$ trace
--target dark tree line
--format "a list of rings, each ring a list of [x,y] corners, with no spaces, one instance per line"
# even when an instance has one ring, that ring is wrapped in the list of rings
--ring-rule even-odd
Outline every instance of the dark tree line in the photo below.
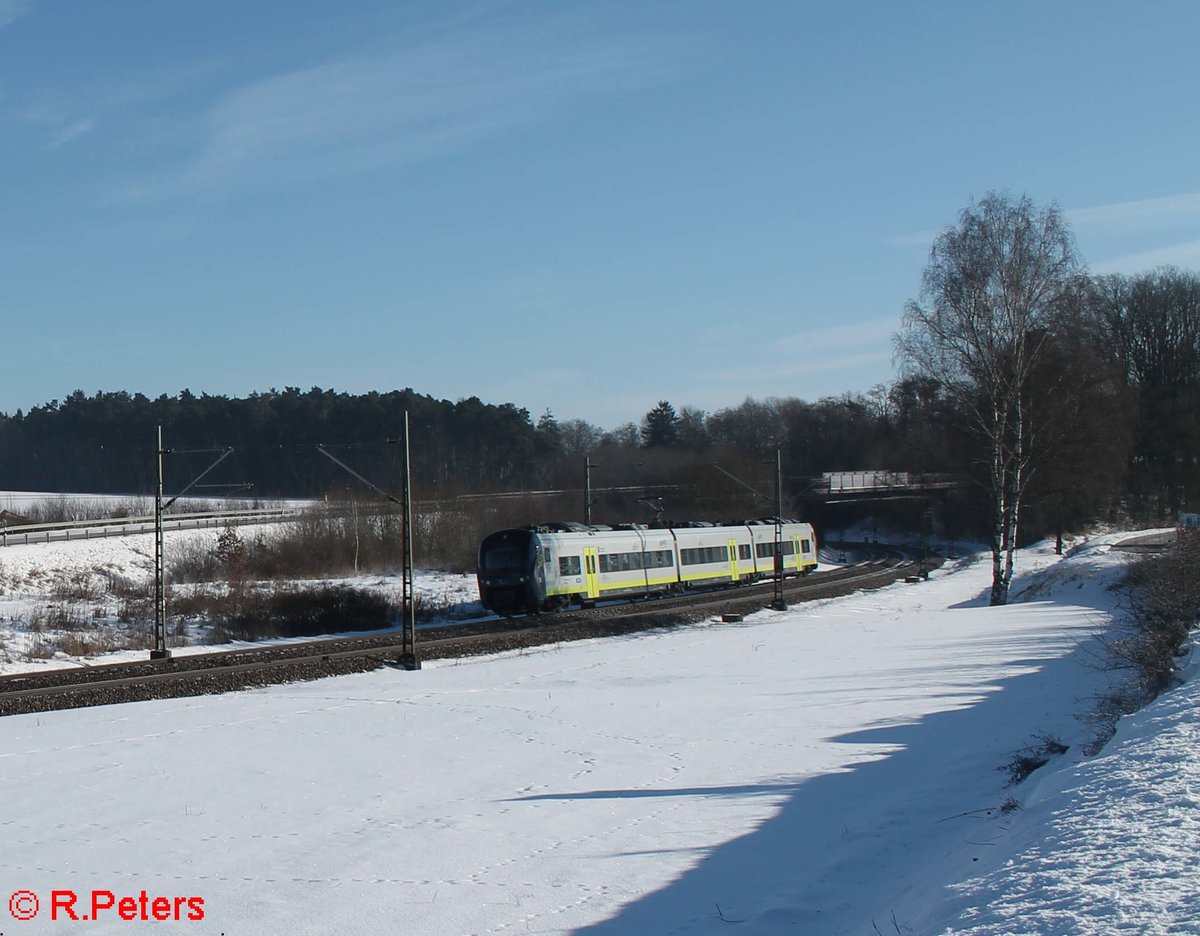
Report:
[[[399,478],[399,447],[387,442],[401,436],[405,410],[410,413],[414,471],[435,494],[503,487],[524,482],[535,458],[538,435],[526,411],[510,404],[488,405],[473,397],[453,403],[406,391],[352,395],[331,390],[286,388],[239,398],[190,393],[154,398],[125,392],[75,393],[24,414],[0,415],[0,489],[109,493],[152,493],[155,479],[156,426],[162,426],[164,447],[176,453],[166,457],[167,487],[178,489],[206,467],[217,454],[196,449],[235,449],[210,479],[218,483],[251,483],[257,495],[307,497],[342,489],[352,478],[316,451],[319,444],[386,488]]]
[[[1110,276],[1096,280],[1091,297],[1104,328],[1111,352],[1134,399],[1134,444],[1129,493],[1131,507],[1138,515],[1167,520],[1186,508],[1196,509],[1200,495],[1200,277],[1193,273],[1167,268],[1132,277]]]

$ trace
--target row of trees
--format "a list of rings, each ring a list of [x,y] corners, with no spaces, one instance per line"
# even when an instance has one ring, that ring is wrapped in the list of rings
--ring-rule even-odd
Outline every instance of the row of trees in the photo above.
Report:
[[[1062,501],[1090,491],[1120,497],[1138,513],[1164,517],[1179,510],[1198,483],[1196,405],[1200,400],[1200,279],[1169,268],[1131,278],[1087,276],[1066,221],[1057,207],[1038,208],[1029,200],[993,192],[961,213],[959,223],[936,238],[923,278],[922,301],[908,304],[896,346],[907,373],[930,381],[946,399],[953,426],[964,434],[972,471],[987,499],[993,568],[992,603],[1006,603],[1024,511],[1038,491]]]

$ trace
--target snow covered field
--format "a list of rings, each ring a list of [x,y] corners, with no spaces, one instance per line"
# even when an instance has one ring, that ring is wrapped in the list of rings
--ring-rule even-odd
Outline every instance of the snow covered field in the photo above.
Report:
[[[1108,626],[1115,595],[1107,589],[1125,561],[1100,538],[1061,559],[1044,549],[1022,555],[1012,606],[987,608],[988,564],[968,559],[921,583],[756,615],[737,625],[716,624],[400,671],[393,670],[229,695],[0,719],[0,897],[15,892],[8,911],[39,913],[31,922],[0,919],[2,933],[447,934],[522,933],[654,934],[1199,933],[1196,681],[1123,721],[1116,738],[1095,758],[1079,753],[1092,734],[1080,717],[1112,676],[1096,668],[1096,635]],[[1070,749],[1014,788],[1000,768],[1041,736],[1054,736]],[[124,922],[118,914],[123,895],[133,916],[168,907],[164,922]],[[77,913],[100,920],[64,922],[68,890]]]
[[[154,545],[152,533],[99,539],[9,546],[0,549],[0,674],[146,658],[146,649],[78,656],[55,649],[54,608],[68,608],[88,637],[106,637],[110,631],[117,646],[135,646],[137,626],[130,627],[120,622],[120,600],[112,587],[113,583],[139,583],[146,594],[153,594]],[[415,590],[418,600],[445,610],[452,617],[482,614],[474,575],[421,570],[416,575]],[[403,583],[398,575],[365,575],[337,580],[339,584],[380,592],[399,606]],[[220,530],[169,531],[163,536],[168,565],[173,552],[192,540],[214,545]],[[177,654],[212,649],[208,628],[189,626],[182,640],[171,637]],[[251,528],[254,534],[272,535],[277,526],[266,524]],[[140,628],[144,639],[151,631],[144,621]],[[220,645],[223,649],[242,645],[237,643]]]

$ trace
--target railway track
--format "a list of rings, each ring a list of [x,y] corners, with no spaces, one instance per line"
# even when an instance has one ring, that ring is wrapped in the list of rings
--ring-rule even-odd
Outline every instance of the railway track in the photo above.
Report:
[[[155,699],[204,695],[371,670],[394,664],[403,649],[395,633],[367,637],[331,639],[287,645],[184,655],[161,661],[140,661],[0,677],[0,716]],[[447,627],[425,628],[418,632],[418,655],[425,660],[455,658],[685,625],[716,616],[733,619],[768,606],[773,596],[773,582],[630,603],[616,603],[585,610],[501,620],[480,620]],[[918,563],[895,555],[786,582],[785,597],[793,603],[834,597],[912,577]]]

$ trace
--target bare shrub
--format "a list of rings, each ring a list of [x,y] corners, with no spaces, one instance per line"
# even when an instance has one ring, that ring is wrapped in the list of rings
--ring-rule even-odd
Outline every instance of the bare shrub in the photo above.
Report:
[[[1200,531],[1181,532],[1174,547],[1160,556],[1146,558],[1134,564],[1124,585],[1130,597],[1128,613],[1136,637],[1121,644],[1117,655],[1133,665],[1147,698],[1152,698],[1173,684],[1178,674],[1181,648],[1200,620],[1200,581],[1195,572],[1200,565]]]
[[[127,624],[154,619],[153,598],[152,594],[122,596],[118,601],[116,611],[116,617],[119,622]]]
[[[139,621],[125,628],[125,643],[127,649],[136,650],[153,649],[156,645],[153,621]]]
[[[25,656],[27,660],[45,659],[49,659],[53,657],[57,651],[55,647],[43,640],[37,640],[30,644],[25,651]]]
[[[1112,733],[1120,718],[1141,708],[1177,682],[1188,638],[1200,621],[1200,581],[1195,571],[1200,565],[1200,533],[1181,530],[1176,543],[1163,554],[1145,557],[1132,564],[1121,586],[1123,617],[1116,636],[1103,640],[1102,668],[1127,674],[1124,683],[1096,701],[1091,717],[1101,736],[1088,752],[1093,754]]]
[[[1037,769],[1043,766],[1053,758],[1067,752],[1070,748],[1052,735],[1039,735],[1036,743],[1019,750],[1010,761],[998,769],[1008,774],[1008,786],[1014,786],[1022,782]]]
[[[50,587],[50,597],[57,601],[90,601],[99,598],[104,592],[104,576],[93,569],[77,569],[68,571],[56,578]]]
[[[111,632],[101,631],[90,634],[60,634],[47,642],[56,649],[68,655],[78,657],[95,656],[121,648],[121,643]]]
[[[73,605],[62,603],[52,603],[33,608],[27,623],[28,629],[34,633],[67,632],[80,632],[98,629],[99,625],[81,610]]]
[[[189,538],[176,543],[172,543],[165,559],[169,578],[175,581],[190,582],[199,582],[210,581],[220,576],[219,565],[212,545],[203,538]]]
[[[214,583],[208,583],[180,588],[171,588],[169,596],[169,605],[171,612],[184,618],[200,618],[222,613],[228,610],[232,603],[229,597],[231,589]]]
[[[386,597],[366,590],[329,586],[312,589],[286,588],[233,590],[225,597],[226,609],[212,611],[215,638],[251,640],[284,636],[313,636],[322,634],[386,628],[393,623],[393,607]]]

